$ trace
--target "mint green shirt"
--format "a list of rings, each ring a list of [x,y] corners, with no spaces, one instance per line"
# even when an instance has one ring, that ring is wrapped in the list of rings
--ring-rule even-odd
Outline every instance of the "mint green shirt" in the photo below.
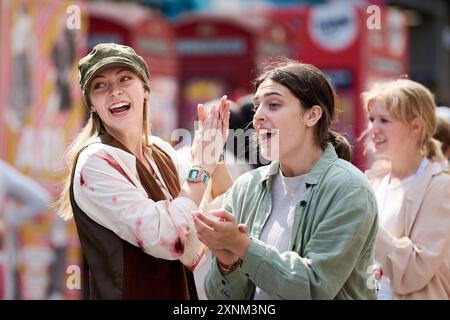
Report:
[[[205,280],[205,291],[208,299],[252,299],[257,285],[275,299],[376,299],[376,292],[373,285],[372,270],[375,240],[378,228],[377,207],[373,191],[363,173],[350,163],[338,158],[330,143],[324,153],[306,178],[306,190],[302,198],[296,205],[292,234],[290,240],[289,251],[281,252],[259,240],[263,226],[271,212],[271,183],[280,166],[278,162],[251,171],[238,178],[225,197],[225,209],[235,214],[238,223],[245,223],[249,228],[250,242],[247,254],[239,268],[227,275],[222,275],[214,258]]]

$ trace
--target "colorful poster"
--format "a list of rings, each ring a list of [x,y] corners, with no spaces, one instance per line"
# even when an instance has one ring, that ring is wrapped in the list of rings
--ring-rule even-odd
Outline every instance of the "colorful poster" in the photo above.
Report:
[[[50,192],[55,200],[61,189],[61,180],[64,152],[69,142],[80,128],[85,112],[77,79],[77,62],[86,50],[86,21],[82,20],[84,7],[82,1],[40,0],[35,1],[17,0],[0,1],[0,71],[0,149],[0,157],[11,164],[20,171],[36,180]],[[67,270],[71,265],[79,265],[80,257],[78,239],[73,222],[65,223],[60,220],[54,210],[50,209],[22,225],[14,234],[8,234],[9,254],[14,255],[14,259],[10,259],[4,279],[4,299],[77,299],[81,293],[80,289],[66,286]],[[15,210],[16,203],[6,203],[3,211]]]

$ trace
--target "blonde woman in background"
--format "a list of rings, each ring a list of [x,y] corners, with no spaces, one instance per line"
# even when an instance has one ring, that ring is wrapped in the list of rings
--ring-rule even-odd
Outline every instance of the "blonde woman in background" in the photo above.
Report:
[[[376,274],[380,281],[379,299],[450,299],[450,178],[443,166],[444,158],[437,141],[432,138],[436,123],[434,99],[430,91],[420,84],[410,80],[402,79],[384,83],[375,84],[369,91],[363,93],[364,107],[369,117],[368,135],[376,157],[388,159],[383,164],[366,172],[377,196],[380,224],[376,244],[375,258],[379,264]]]

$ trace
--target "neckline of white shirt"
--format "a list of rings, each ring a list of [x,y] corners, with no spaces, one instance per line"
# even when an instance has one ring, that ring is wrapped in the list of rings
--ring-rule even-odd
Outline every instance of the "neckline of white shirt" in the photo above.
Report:
[[[288,177],[283,175],[282,171],[283,170],[279,169],[278,173],[284,185],[285,184],[290,186],[293,185],[297,185],[303,183],[309,173],[307,173],[297,176],[290,176]]]
[[[399,188],[399,187],[404,188],[408,186],[413,183],[416,178],[425,170],[429,162],[424,156],[415,174],[401,180],[393,185],[391,183],[391,173],[390,173],[383,177],[377,189],[379,189],[380,199],[378,199],[378,205],[380,210],[384,213],[388,192],[391,190]]]
[[[427,166],[429,162],[427,158],[425,157],[424,156],[419,166],[414,174],[403,179],[396,179],[392,182],[391,176],[391,172],[383,179],[387,179],[387,185],[389,189],[395,188],[407,185],[407,184],[411,183],[424,171]]]
[[[288,177],[284,176],[280,168],[277,175],[278,177],[277,179],[282,187],[285,191],[286,192],[286,196],[294,196],[294,195],[298,190],[302,189],[306,179],[307,173],[299,176]]]

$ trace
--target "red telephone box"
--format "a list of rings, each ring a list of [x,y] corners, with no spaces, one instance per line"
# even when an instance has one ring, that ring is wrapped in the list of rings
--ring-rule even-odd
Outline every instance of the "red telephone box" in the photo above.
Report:
[[[166,139],[170,138],[171,132],[177,127],[177,119],[176,100],[178,86],[177,81],[177,61],[175,57],[174,35],[170,25],[161,15],[135,4],[95,2],[89,5],[89,24],[88,37],[89,49],[102,42],[115,42],[133,47],[137,53],[141,55],[149,65],[151,86],[150,103],[150,116],[152,124],[152,133]]]
[[[294,7],[283,9],[273,9],[267,10],[261,13],[274,23],[285,26],[290,47],[289,56],[303,62],[313,64],[326,73],[330,78],[337,90],[340,113],[339,120],[336,124],[336,129],[347,134],[354,148],[353,162],[362,169],[367,168],[368,162],[362,141],[358,141],[366,126],[367,118],[362,107],[360,94],[371,84],[376,81],[390,79],[404,75],[407,71],[407,27],[405,17],[397,11],[388,9],[378,6],[372,6],[371,10],[367,10],[367,6],[361,6],[338,3],[333,3],[309,7]]]
[[[196,118],[196,104],[218,98],[227,93],[229,98],[236,99],[253,91],[252,82],[258,72],[257,68],[263,58],[274,52],[278,54],[286,54],[287,46],[280,45],[279,40],[267,37],[267,41],[260,41],[268,28],[268,20],[262,17],[253,17],[249,19],[243,16],[233,17],[229,16],[191,15],[178,21],[174,26],[177,39],[177,50],[179,61],[180,92],[179,101],[180,119],[179,123],[180,127],[192,128],[193,122]]]

